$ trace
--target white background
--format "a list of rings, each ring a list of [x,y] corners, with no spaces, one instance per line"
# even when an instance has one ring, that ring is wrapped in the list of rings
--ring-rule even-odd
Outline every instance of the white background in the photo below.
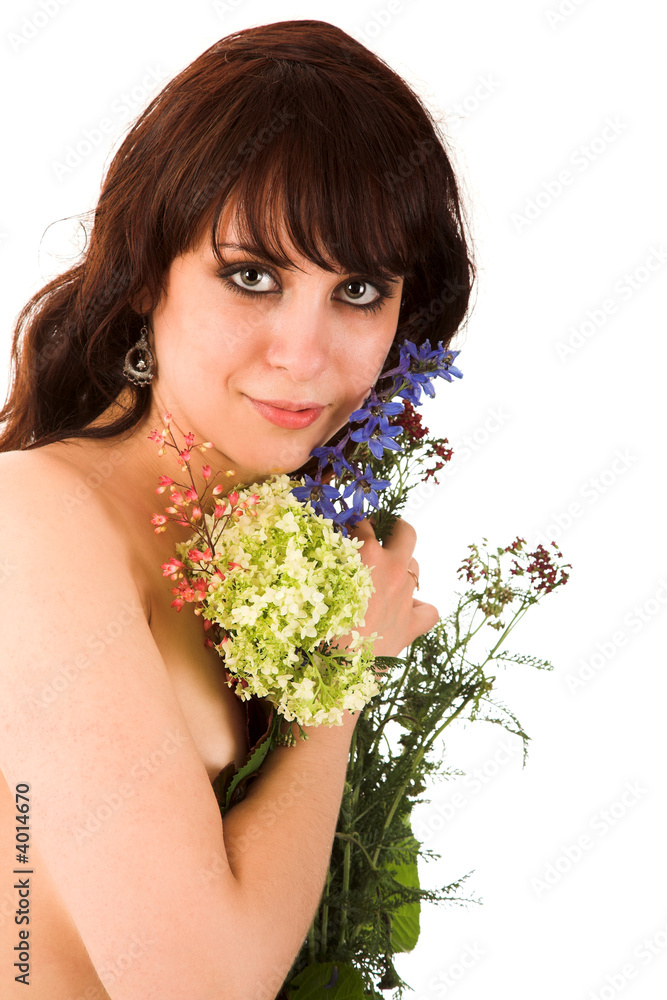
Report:
[[[408,515],[417,528],[423,597],[445,614],[451,606],[457,567],[472,540],[506,545],[519,533],[531,543],[556,537],[573,568],[570,583],[528,614],[511,648],[551,659],[553,673],[516,666],[500,672],[497,695],[515,712],[532,739],[527,766],[522,770],[520,740],[481,722],[447,737],[447,762],[469,774],[436,785],[416,816],[416,834],[443,857],[420,868],[423,884],[438,887],[472,870],[465,893],[483,899],[483,905],[425,907],[419,946],[396,963],[418,997],[602,1000],[663,997],[667,971],[667,920],[665,843],[664,632],[667,580],[663,493],[665,324],[658,298],[667,270],[663,24],[650,0],[562,0],[345,2],[117,0],[113,3],[51,0],[24,2],[4,3],[0,20],[1,88],[4,100],[0,227],[2,390],[4,396],[12,326],[23,303],[74,254],[71,217],[94,207],[105,165],[130,121],[159,87],[213,42],[232,31],[271,21],[308,17],[332,21],[373,48],[415,87],[434,113],[445,121],[472,214],[479,269],[475,308],[459,345],[463,381],[437,383],[438,397],[421,411],[433,431],[449,436],[456,453],[442,488]],[[113,130],[60,179],[54,166],[106,117]],[[16,504],[9,484],[2,484],[5,503]],[[571,183],[558,186],[565,169]]]

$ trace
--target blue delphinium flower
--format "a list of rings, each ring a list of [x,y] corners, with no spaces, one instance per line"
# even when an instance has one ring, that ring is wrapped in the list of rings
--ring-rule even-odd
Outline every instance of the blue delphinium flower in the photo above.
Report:
[[[403,428],[399,426],[389,427],[388,423],[385,429],[381,424],[369,427],[370,422],[351,433],[351,439],[357,442],[366,442],[371,452],[377,459],[382,459],[383,449],[398,451],[402,450],[402,446],[393,439],[403,433]]]
[[[443,350],[441,354],[435,374],[445,379],[450,382],[452,381],[452,376],[459,378],[463,378],[463,373],[456,367],[452,363],[461,351],[455,350]]]
[[[453,376],[461,378],[463,373],[451,363],[459,355],[460,351],[445,350],[440,342],[436,350],[430,350],[430,343],[427,341],[418,354],[411,343],[406,344],[409,353],[419,362],[420,366],[425,366],[421,374],[425,375],[427,380],[423,385],[423,389],[432,399],[435,395],[435,391],[431,383],[436,377],[441,377],[450,382]]]
[[[336,513],[332,519],[337,526],[339,526],[343,534],[347,536],[347,530],[348,526],[352,526],[363,517],[363,513],[359,512],[352,507],[348,507],[344,500],[341,498],[341,504],[344,505],[342,509]]]
[[[423,381],[425,381],[424,377],[417,373],[406,372],[403,376],[403,380],[407,380],[408,384],[400,388],[396,387],[400,384],[400,380],[395,388],[395,394],[409,401],[415,406],[421,405],[422,385]]]
[[[343,493],[343,497],[347,497],[353,493],[352,504],[352,509],[358,514],[362,512],[364,500],[368,499],[368,503],[377,508],[379,504],[379,500],[376,491],[385,489],[391,485],[390,481],[374,479],[369,463],[364,472],[359,474],[356,480],[347,487]]]
[[[400,353],[399,364],[394,368],[381,374],[379,378],[386,378],[399,375],[405,375],[409,369],[411,360],[409,356],[401,351]]]
[[[416,406],[420,405],[421,399],[422,383],[426,380],[426,376],[416,371],[411,370],[414,360],[408,352],[404,343],[400,350],[400,361],[396,367],[385,373],[380,377],[387,378],[392,377],[393,381],[387,395],[402,397]]]
[[[300,502],[310,502],[316,513],[328,518],[335,519],[337,512],[331,501],[340,499],[340,493],[333,487],[321,482],[321,473],[318,473],[315,479],[306,474],[304,478],[304,485],[290,490]]]
[[[389,402],[381,401],[373,388],[362,408],[354,411],[350,416],[350,422],[359,423],[364,422],[369,434],[377,426],[387,429],[389,425],[389,417],[402,413],[405,405],[400,401]]]
[[[325,446],[313,449],[310,453],[311,456],[318,458],[318,463],[321,470],[331,463],[335,477],[340,478],[343,468],[353,473],[353,468],[346,459],[343,453],[343,444],[342,442],[335,446]]]
[[[413,342],[405,340],[400,349],[401,355],[406,354],[420,365],[425,364],[433,360],[438,358],[442,350],[442,341],[437,349],[432,349],[429,340],[424,341],[418,348]]]
[[[343,533],[347,535],[347,528],[365,516],[363,512],[364,499],[368,497],[368,503],[377,508],[379,503],[376,491],[391,486],[390,480],[373,480],[369,464],[363,472],[348,461],[343,452],[348,440],[366,444],[375,459],[382,460],[384,450],[403,451],[402,446],[395,439],[403,433],[403,427],[399,424],[390,425],[389,418],[404,412],[403,398],[416,406],[421,405],[422,392],[433,398],[435,391],[432,383],[438,376],[451,382],[453,377],[462,378],[462,372],[452,364],[460,352],[444,348],[441,340],[436,348],[432,348],[429,339],[418,346],[407,339],[400,347],[398,365],[379,377],[392,380],[380,394],[373,387],[361,408],[350,414],[350,424],[361,424],[355,430],[348,429],[346,436],[335,446],[324,446],[312,450],[310,454],[318,459],[319,470],[314,480],[306,474],[304,486],[293,488],[294,495],[303,502],[310,502],[315,512],[333,520]],[[350,472],[356,476],[355,481],[349,484],[342,495],[334,488],[321,482],[322,471],[328,464],[332,466],[335,478],[348,481]],[[345,498],[353,494],[352,508],[348,508]],[[334,507],[336,501],[340,511]]]
[[[436,349],[431,349],[431,342],[427,340],[418,347],[410,341],[406,341],[401,345],[399,366],[388,374],[395,374],[394,394],[407,399],[414,405],[421,405],[422,391],[432,398],[436,395],[431,382],[438,376],[452,382],[452,376],[462,377],[460,370],[453,366],[452,362],[460,352],[444,349],[441,341]]]
[[[452,363],[461,351],[444,348],[441,340],[437,348],[431,349],[430,341],[426,340],[418,349],[411,341],[405,341],[401,348],[401,355],[412,359],[417,364],[418,372],[432,378],[440,375],[451,381],[453,376],[462,377],[462,373]]]

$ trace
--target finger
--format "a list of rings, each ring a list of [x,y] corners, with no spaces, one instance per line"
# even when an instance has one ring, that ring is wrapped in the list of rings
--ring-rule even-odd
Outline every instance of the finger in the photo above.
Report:
[[[363,518],[347,529],[352,533],[357,534],[361,537],[376,537],[371,523],[368,518]]]
[[[430,604],[414,599],[413,600],[413,614],[417,630],[414,635],[412,641],[419,636],[425,634],[433,629],[440,619],[440,616],[436,607]]]
[[[368,519],[364,518],[349,528],[350,536],[365,542],[361,551],[366,550],[367,553],[374,543],[378,546],[380,545],[376,537],[373,527]]]
[[[398,558],[403,558],[406,564],[411,557],[416,545],[417,535],[415,528],[408,522],[399,517],[396,521],[391,534],[384,540],[383,547],[387,549],[391,549]]]
[[[413,568],[413,563],[416,567],[416,560],[412,559],[411,564],[406,569],[406,584],[408,582],[413,593],[420,589],[419,578],[419,568]]]

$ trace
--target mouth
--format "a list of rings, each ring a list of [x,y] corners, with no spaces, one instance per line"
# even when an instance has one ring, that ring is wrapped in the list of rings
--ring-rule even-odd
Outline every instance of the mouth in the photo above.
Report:
[[[326,406],[310,401],[296,402],[292,400],[275,399],[271,400],[259,400],[246,396],[249,401],[264,418],[275,425],[293,429],[300,429],[311,425],[320,415]]]

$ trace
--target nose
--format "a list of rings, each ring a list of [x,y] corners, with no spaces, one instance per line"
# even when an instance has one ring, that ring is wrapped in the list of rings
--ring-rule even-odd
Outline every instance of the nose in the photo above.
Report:
[[[313,383],[325,370],[329,362],[329,350],[331,338],[324,307],[312,293],[293,296],[289,303],[285,303],[275,316],[273,325],[268,337],[266,358],[271,367],[287,372],[295,383]]]

